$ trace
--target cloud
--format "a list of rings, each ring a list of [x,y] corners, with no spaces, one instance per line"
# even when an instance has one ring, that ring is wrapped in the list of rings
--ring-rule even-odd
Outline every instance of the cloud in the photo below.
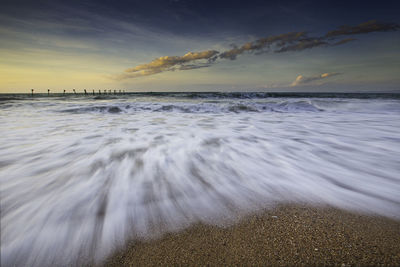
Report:
[[[182,65],[189,62],[204,59],[210,59],[220,52],[213,50],[207,50],[209,51],[195,52],[189,52],[183,56],[166,56],[158,58],[147,64],[138,65],[137,67],[127,69],[126,72],[130,73],[133,72],[144,71],[159,70],[163,71],[171,68],[177,65]]]
[[[253,42],[246,43],[240,47],[235,46],[235,47],[220,54],[219,57],[225,59],[235,60],[237,56],[246,52],[253,52],[257,55],[261,54],[268,51],[271,47],[275,48],[274,52],[279,53],[293,51],[301,51],[306,49],[310,49],[316,47],[325,46],[334,46],[344,44],[357,39],[347,38],[337,42],[332,43],[327,40],[324,36],[320,37],[308,37],[306,32],[291,32],[289,33],[261,38]]]
[[[343,44],[357,40],[358,39],[352,38],[347,38],[343,39],[332,44],[330,44],[334,46]]]
[[[132,68],[126,69],[125,73],[117,75],[114,78],[118,80],[123,79],[130,78],[134,78],[143,76],[147,76],[167,71],[183,70],[198,69],[196,68],[209,67],[215,60],[215,56],[220,52],[213,50],[206,50],[208,51],[194,52],[189,52],[182,56],[168,56],[160,57],[146,64],[142,64]],[[199,61],[207,59],[207,63],[189,64],[188,63]]]
[[[254,41],[245,43],[241,46],[233,45],[233,48],[221,52],[214,50],[210,50],[198,52],[190,52],[182,56],[166,56],[155,59],[149,63],[139,65],[135,67],[127,69],[124,73],[113,76],[116,80],[148,76],[167,71],[184,70],[188,70],[209,67],[218,62],[218,59],[227,60],[225,59],[234,60],[240,55],[244,53],[252,53],[259,55],[268,52],[280,53],[294,51],[300,51],[317,47],[326,47],[342,45],[357,40],[353,38],[345,38],[338,41],[339,36],[346,35],[366,34],[372,32],[382,32],[400,30],[400,25],[393,23],[378,23],[375,19],[355,26],[341,26],[335,30],[327,32],[324,36],[309,37],[305,31],[297,32],[292,32],[260,38]],[[292,84],[294,86],[326,78],[335,75],[339,73],[326,73],[313,77],[308,77],[298,76]]]
[[[375,20],[372,20],[365,22],[355,26],[351,26],[345,25],[341,26],[337,29],[332,31],[330,31],[324,36],[329,37],[336,37],[341,35],[345,35],[364,34],[374,32],[380,32],[395,31],[400,29],[400,25],[399,25],[395,23],[380,23]]]
[[[283,47],[281,49],[274,51],[277,53],[279,53],[291,51],[300,51],[311,48],[321,46],[325,46],[329,45],[329,43],[325,41],[318,39],[304,39],[306,40],[301,40],[299,41],[295,44]]]
[[[193,64],[183,65],[178,68],[180,70],[189,70],[202,68],[209,67],[213,64],[207,63],[204,64],[196,64],[198,65]]]
[[[301,51],[307,49],[324,46],[324,47],[341,45],[356,40],[353,38],[348,38],[335,42],[328,41],[343,35],[350,35],[363,34],[373,32],[395,31],[400,29],[400,25],[393,23],[378,23],[375,19],[355,26],[342,26],[336,30],[330,31],[323,36],[315,37],[308,37],[306,32],[293,32],[259,39],[253,42],[247,43],[240,47],[236,46],[232,49],[221,53],[219,58],[223,58],[233,60],[237,58],[237,56],[247,51],[252,52],[256,52],[256,54],[262,54],[259,52],[266,48],[270,48],[273,44],[276,48],[274,52],[279,53],[293,51]]]
[[[299,40],[306,37],[306,32],[291,32],[283,34],[261,38],[255,41],[246,43],[240,47],[235,46],[235,47],[229,50],[224,52],[219,55],[220,58],[225,59],[235,60],[237,56],[247,51],[252,52],[256,51],[260,51],[266,48],[269,49],[271,45],[275,44],[281,47]]]
[[[279,53],[293,51],[301,51],[306,49],[310,49],[316,47],[324,46],[325,47],[330,46],[334,46],[341,45],[355,40],[357,39],[351,38],[346,38],[336,42],[329,42],[321,38],[310,38],[308,39],[300,40],[296,43],[292,45],[286,46],[274,51],[275,53]]]
[[[296,86],[310,84],[314,82],[323,80],[330,77],[336,76],[342,74],[340,73],[324,73],[316,76],[306,77],[302,75],[297,76],[295,80],[289,85],[293,87]]]

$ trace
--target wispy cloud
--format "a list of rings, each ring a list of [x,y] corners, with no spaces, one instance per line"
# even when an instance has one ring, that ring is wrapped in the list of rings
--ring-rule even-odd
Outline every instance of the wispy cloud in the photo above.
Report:
[[[317,47],[324,47],[342,45],[357,39],[351,38],[346,38],[335,42],[335,38],[344,35],[351,35],[364,34],[374,32],[378,32],[395,31],[400,29],[400,25],[393,23],[380,23],[375,20],[372,20],[355,26],[341,26],[337,29],[329,32],[322,36],[313,37],[309,37],[307,33],[303,31],[301,32],[294,32],[261,38],[253,42],[249,42],[239,47],[237,46],[220,54],[219,57],[225,59],[235,60],[237,56],[246,52],[259,54],[261,52],[267,52],[273,48],[273,52],[279,53],[293,51],[300,51]]]
[[[342,74],[340,73],[325,73],[318,75],[314,76],[306,77],[302,75],[297,76],[295,80],[289,85],[293,87],[295,86],[306,85],[314,83],[319,81],[324,80],[330,77],[336,76]]]
[[[301,40],[292,45],[289,45],[281,48],[274,51],[275,53],[279,53],[293,51],[301,51],[306,49],[310,49],[316,47],[322,47],[335,46],[345,44],[352,41],[353,41],[357,40],[353,38],[349,38],[343,39],[339,41],[333,42],[329,42],[326,40],[322,38],[310,38]]]
[[[182,70],[189,70],[203,68],[208,67],[212,65],[211,63],[204,63],[200,64],[192,64],[182,65],[177,69]]]
[[[333,46],[340,45],[350,42],[357,40],[358,39],[352,38],[346,38],[344,39],[343,39],[332,44]]]
[[[372,20],[365,22],[355,26],[351,26],[345,25],[341,26],[337,29],[332,31],[330,31],[324,36],[329,37],[334,37],[338,36],[345,35],[364,34],[374,32],[380,32],[395,31],[400,29],[400,25],[393,23],[382,23],[378,22],[375,20]]]
[[[188,70],[209,67],[221,60],[236,60],[238,56],[244,53],[253,53],[257,55],[268,52],[280,53],[287,52],[294,52],[317,47],[326,47],[342,45],[357,40],[353,38],[345,38],[338,41],[339,36],[348,35],[366,34],[372,32],[378,32],[395,31],[400,29],[400,25],[393,23],[380,23],[374,20],[373,20],[354,26],[341,26],[337,29],[326,33],[325,35],[313,37],[308,35],[307,32],[292,32],[261,38],[251,42],[248,42],[240,46],[234,45],[231,49],[221,52],[214,50],[210,50],[199,52],[190,52],[182,56],[166,56],[155,59],[149,63],[140,65],[126,70],[124,73],[114,76],[117,79],[133,78],[151,75],[167,71],[184,70]],[[338,75],[338,73],[324,73],[319,76],[311,77],[304,77],[300,75],[291,85],[294,86],[326,78],[331,76]]]
[[[354,26],[341,26],[337,29],[329,32],[322,36],[311,37],[305,32],[294,32],[262,38],[255,41],[247,43],[240,47],[235,46],[234,48],[221,53],[219,57],[233,60],[237,58],[237,56],[247,51],[250,52],[256,52],[256,54],[265,49],[269,50],[272,47],[273,52],[279,53],[293,51],[300,51],[317,47],[324,47],[342,45],[357,39],[351,38],[347,38],[337,41],[335,39],[343,35],[352,35],[363,34],[373,32],[380,32],[395,31],[400,29],[400,25],[393,23],[381,23],[374,20],[373,20]]]
[[[271,45],[275,44],[280,47],[289,44],[291,44],[307,36],[305,32],[291,32],[289,33],[261,38],[255,41],[246,43],[240,47],[235,47],[231,49],[220,54],[219,58],[234,60],[239,55],[247,51],[252,52],[260,51],[266,49],[270,49]]]
[[[189,52],[182,56],[166,56],[155,59],[147,64],[142,64],[132,68],[126,69],[124,73],[116,76],[115,78],[117,79],[134,78],[138,77],[151,75],[167,71],[184,70],[197,69],[195,68],[207,67],[213,62],[215,61],[214,57],[220,52],[213,50],[206,50],[208,51],[194,52]]]
[[[320,46],[326,46],[330,45],[329,43],[323,40],[314,38],[310,38],[308,39],[300,40],[296,43],[295,44],[286,46],[281,48],[277,50],[274,51],[277,53],[279,53],[291,51],[301,51],[307,49],[309,49]]]

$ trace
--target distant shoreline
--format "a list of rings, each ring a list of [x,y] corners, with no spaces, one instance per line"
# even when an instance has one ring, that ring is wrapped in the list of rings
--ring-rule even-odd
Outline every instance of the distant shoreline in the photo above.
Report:
[[[181,232],[166,234],[160,239],[148,241],[132,242],[122,249],[118,251],[104,262],[104,266],[176,266],[180,265],[203,266],[310,266],[400,266],[400,221],[389,219],[384,217],[358,214],[332,208],[318,208],[294,204],[296,205],[283,205],[258,215],[249,216],[238,224],[225,228],[199,224]]]

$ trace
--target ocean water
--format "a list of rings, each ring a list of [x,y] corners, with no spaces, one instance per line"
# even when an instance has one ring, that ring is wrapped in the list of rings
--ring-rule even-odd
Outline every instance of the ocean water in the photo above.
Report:
[[[164,232],[182,229],[195,222],[216,223],[232,220],[240,213],[252,212],[281,203],[296,202],[324,205],[400,219],[400,94],[279,94],[257,93],[140,93],[119,95],[51,95],[0,95],[0,193],[1,215],[1,266],[41,266],[77,264],[93,261],[99,262],[129,239],[152,237]]]

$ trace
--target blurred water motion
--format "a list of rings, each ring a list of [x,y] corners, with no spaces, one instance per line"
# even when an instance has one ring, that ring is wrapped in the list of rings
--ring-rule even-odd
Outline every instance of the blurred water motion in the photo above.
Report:
[[[290,97],[228,96],[181,97],[174,95],[148,95],[128,97],[92,97],[15,98],[1,99],[0,104],[1,266],[42,266],[76,264],[93,260],[98,262],[129,239],[153,236],[165,231],[179,230],[195,222],[215,223],[223,219],[233,218],[238,211],[249,212],[281,202],[296,201],[331,205],[341,208],[400,218],[400,100],[396,98]]]

